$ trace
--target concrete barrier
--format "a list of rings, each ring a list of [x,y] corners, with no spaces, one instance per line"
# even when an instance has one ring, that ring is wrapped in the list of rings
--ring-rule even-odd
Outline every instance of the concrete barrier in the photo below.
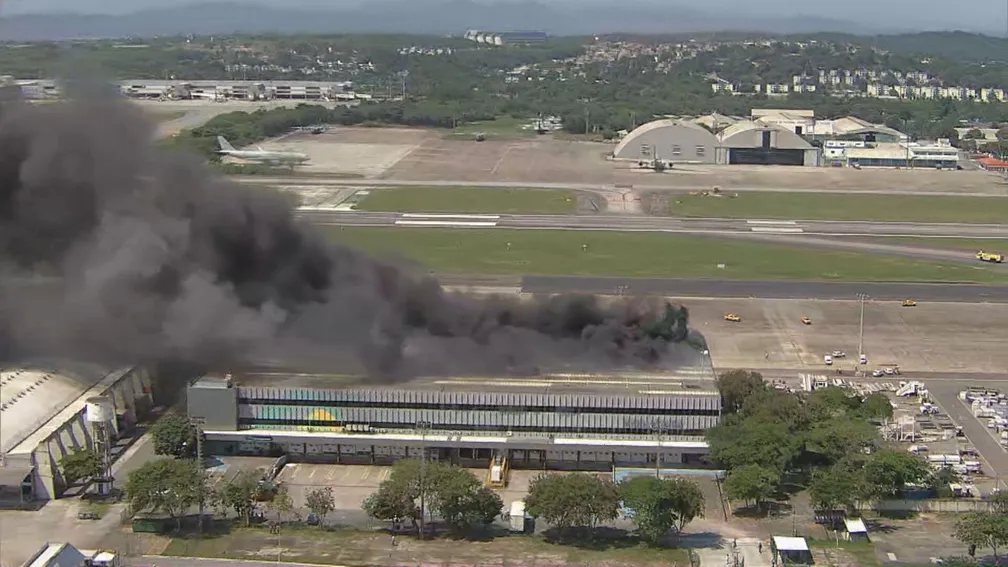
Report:
[[[924,512],[964,513],[973,512],[985,512],[991,510],[991,502],[985,500],[969,499],[936,499],[914,500],[881,500],[869,506],[873,511],[884,512],[903,511]]]

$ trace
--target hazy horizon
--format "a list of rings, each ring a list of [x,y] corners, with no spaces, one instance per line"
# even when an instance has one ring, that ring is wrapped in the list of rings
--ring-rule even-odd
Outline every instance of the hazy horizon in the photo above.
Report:
[[[925,31],[953,30],[974,31],[1004,36],[1008,14],[1005,0],[972,0],[968,2],[950,3],[944,0],[846,0],[843,11],[837,12],[834,5],[805,3],[796,11],[794,0],[767,0],[757,3],[745,0],[666,0],[660,4],[665,9],[680,9],[715,15],[721,11],[732,16],[749,15],[764,17],[804,17],[845,20],[857,23],[870,23],[876,26]],[[275,0],[7,0],[0,3],[1,16],[44,14],[119,15],[140,11],[225,2],[253,6],[281,7]],[[376,4],[359,0],[286,0],[282,7],[291,9],[338,10]],[[591,0],[473,0],[481,4],[518,4],[532,1],[555,9],[601,3]],[[631,0],[630,5],[656,5],[658,0]],[[445,0],[427,0],[440,3]]]

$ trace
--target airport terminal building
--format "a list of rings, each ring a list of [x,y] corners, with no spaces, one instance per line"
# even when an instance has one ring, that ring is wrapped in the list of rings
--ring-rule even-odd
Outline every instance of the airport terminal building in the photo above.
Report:
[[[615,466],[701,466],[707,452],[704,431],[720,422],[722,399],[707,380],[707,389],[683,387],[681,382],[651,382],[634,378],[608,380],[604,388],[590,385],[570,386],[578,380],[520,379],[501,378],[495,381],[433,379],[386,387],[339,387],[339,380],[322,376],[309,385],[298,379],[272,378],[270,383],[300,383],[288,386],[249,384],[230,376],[204,376],[191,383],[187,392],[189,416],[201,422],[208,454],[286,456],[292,460],[342,463],[386,464],[399,458],[418,457],[426,450],[428,458],[469,466],[486,466],[488,459],[503,455],[513,468],[607,470]]]

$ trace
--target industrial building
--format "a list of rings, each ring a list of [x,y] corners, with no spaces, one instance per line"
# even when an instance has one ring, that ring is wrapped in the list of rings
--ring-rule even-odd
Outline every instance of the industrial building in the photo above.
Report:
[[[36,364],[3,370],[0,374],[0,486],[16,493],[18,498],[47,500],[57,498],[67,487],[57,463],[66,455],[79,449],[96,447],[95,428],[86,415],[89,400],[103,399],[102,406],[107,407],[110,415],[107,432],[112,442],[150,410],[152,402],[150,375],[142,368],[111,369],[91,364],[61,362],[49,365]]]
[[[711,388],[714,371],[700,369],[689,376],[706,378],[693,389],[680,387],[681,372],[672,382],[663,378],[615,377],[540,377],[528,380],[426,379],[384,388],[367,387],[329,376],[294,375],[279,378],[272,372],[266,385],[254,377],[206,376],[194,381],[187,390],[188,414],[202,424],[208,454],[286,456],[290,459],[345,463],[386,464],[398,458],[418,456],[425,450],[429,458],[470,466],[486,466],[491,459],[502,459],[513,468],[610,470],[612,466],[646,466],[659,460],[665,466],[700,466],[707,449],[703,433],[720,422],[721,396]]]
[[[717,158],[717,163],[736,165],[781,165],[814,167],[820,165],[820,150],[812,145],[800,134],[786,128],[761,122],[744,121],[735,123],[721,132]]]
[[[951,145],[946,139],[933,143],[905,142],[899,143],[867,143],[843,148],[842,165],[853,167],[925,168],[954,170],[960,168],[959,150]]]
[[[463,36],[466,39],[481,44],[498,46],[509,45],[537,44],[547,42],[548,36],[545,32],[537,31],[526,31],[494,32],[475,30],[467,30]]]
[[[715,163],[716,149],[719,144],[718,138],[704,127],[691,121],[670,119],[662,119],[645,124],[630,132],[616,147],[613,152],[613,159],[639,161],[665,160],[674,163]]]
[[[123,95],[129,98],[155,100],[179,100],[198,99],[219,101],[232,100],[310,100],[321,101],[352,100],[356,98],[353,82],[297,81],[276,81],[206,80],[202,81],[138,79],[120,81],[115,84]],[[54,80],[21,80],[14,83],[20,88],[23,98],[31,100],[54,99],[61,96],[60,85]]]

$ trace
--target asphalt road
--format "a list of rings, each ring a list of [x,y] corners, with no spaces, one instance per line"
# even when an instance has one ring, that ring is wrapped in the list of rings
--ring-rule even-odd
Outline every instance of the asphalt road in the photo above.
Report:
[[[916,283],[897,283],[875,282],[870,283],[751,280],[724,280],[566,276],[525,276],[522,280],[521,291],[528,293],[575,293],[598,294],[660,295],[674,297],[719,297],[781,299],[854,300],[860,292],[875,300],[899,300],[910,298],[921,301],[975,303],[982,302],[1008,303],[1008,286],[968,284]]]
[[[448,187],[457,186],[473,188],[526,188],[593,191],[608,193],[625,191],[611,184],[585,184],[505,181],[498,182],[488,181],[424,180],[366,179],[341,177],[305,172],[283,177],[271,176],[231,176],[235,182],[275,186],[283,185],[354,186],[358,187],[403,186]],[[974,193],[931,191],[920,191],[897,189],[886,190],[869,188],[861,189],[831,189],[827,187],[750,187],[733,185],[728,188],[733,192],[745,192],[749,191],[764,192],[832,193],[843,194],[858,193],[873,194],[950,196],[971,196],[990,197],[992,192]],[[713,185],[662,185],[649,183],[639,187],[651,191],[697,191],[710,190]],[[1008,181],[1003,180],[999,182],[1004,186],[1004,193],[1008,193]]]

